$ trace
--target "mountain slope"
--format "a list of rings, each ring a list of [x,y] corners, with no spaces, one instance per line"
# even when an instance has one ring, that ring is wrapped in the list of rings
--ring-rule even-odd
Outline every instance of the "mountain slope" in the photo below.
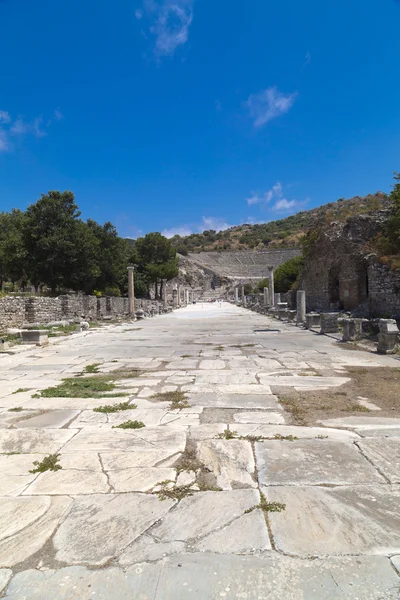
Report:
[[[389,201],[384,193],[379,192],[362,197],[357,196],[347,200],[342,199],[307,211],[303,211],[283,219],[263,224],[252,225],[248,224],[240,225],[218,233],[212,230],[184,237],[178,236],[173,237],[171,241],[181,254],[185,254],[189,252],[238,250],[253,249],[295,248],[300,246],[301,240],[305,233],[322,221],[344,221],[349,217],[354,215],[363,214],[389,206]]]

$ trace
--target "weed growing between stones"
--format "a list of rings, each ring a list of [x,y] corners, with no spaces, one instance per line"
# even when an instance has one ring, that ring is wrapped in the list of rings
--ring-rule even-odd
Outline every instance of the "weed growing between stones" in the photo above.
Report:
[[[368,408],[362,405],[355,404],[350,406],[345,410],[348,412],[372,412]]]
[[[192,471],[196,472],[204,466],[197,457],[196,444],[190,440],[187,440],[185,449],[178,460],[175,464],[175,467],[178,474],[183,471],[187,471],[188,472]]]
[[[174,392],[167,392],[154,394],[151,399],[159,401],[170,402],[170,410],[178,410],[188,408],[191,406],[188,402],[185,393],[180,391],[176,391]]]
[[[19,412],[23,411],[23,408],[21,407],[16,407],[8,409],[8,412]]]
[[[192,355],[185,354],[180,356],[182,357],[180,358],[187,359],[185,358],[190,358],[194,357]]]
[[[281,512],[286,509],[286,505],[278,502],[268,502],[264,494],[260,491],[260,497],[261,499],[259,504],[252,507],[246,510],[245,514],[251,513],[254,509],[261,509],[265,514],[271,512]]]
[[[38,473],[42,473],[46,471],[56,471],[62,469],[62,466],[58,464],[59,460],[60,454],[52,454],[44,457],[42,461],[34,461],[33,464],[36,467],[28,472],[33,473],[31,474]]]
[[[118,360],[117,359],[113,359],[112,361],[111,359],[111,363],[118,363]]]
[[[236,348],[241,348],[254,347],[257,345],[255,344],[245,344],[241,345],[240,344],[236,345],[233,345],[229,347]]]
[[[320,435],[316,436],[316,439],[328,439],[328,436],[323,435]]]
[[[279,399],[279,403],[284,406],[285,409],[290,412],[296,424],[305,426],[306,422],[304,410],[297,403],[295,399],[289,398],[283,398]]]
[[[136,421],[129,420],[127,421],[122,423],[118,425],[112,427],[112,428],[127,429],[139,429],[145,427],[145,425],[143,422],[135,420]]]
[[[215,347],[215,350],[218,351],[222,351],[224,350],[224,346],[220,345],[219,345]]]
[[[218,434],[217,438],[229,440],[234,439],[237,437],[237,433],[228,429],[225,429],[223,433]]]
[[[273,438],[274,440],[287,441],[292,442],[298,440],[298,438],[297,437],[292,435],[284,436],[283,436],[279,434],[275,434]]]
[[[42,397],[53,398],[57,397],[76,398],[98,398],[117,397],[125,397],[129,395],[128,393],[120,392],[110,394],[116,387],[112,377],[109,375],[98,375],[100,376],[71,378],[64,379],[60,384],[54,387],[47,388],[32,396],[32,398],[38,398]]]
[[[184,498],[193,495],[194,491],[192,490],[190,485],[180,486],[174,487],[170,487],[171,484],[174,484],[174,482],[170,480],[166,480],[157,484],[156,487],[161,486],[161,489],[152,493],[157,495],[161,501],[167,500],[168,499],[177,500],[178,502]]]
[[[99,363],[94,363],[84,367],[83,372],[83,373],[88,374],[90,374],[99,373],[99,369],[98,367],[102,365]]]
[[[105,405],[97,407],[92,410],[95,412],[108,414],[110,413],[114,413],[123,411],[128,410],[132,410],[137,408],[137,405],[133,404],[132,405],[128,402],[124,402],[122,403],[111,405]]]
[[[30,388],[18,388],[17,390],[12,393],[13,394],[28,392],[32,389]]]

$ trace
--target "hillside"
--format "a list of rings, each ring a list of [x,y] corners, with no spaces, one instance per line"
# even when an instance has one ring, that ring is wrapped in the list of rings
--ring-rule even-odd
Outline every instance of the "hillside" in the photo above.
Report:
[[[306,211],[302,211],[296,214],[280,220],[262,224],[251,225],[247,224],[236,226],[224,231],[217,233],[213,230],[184,237],[175,236],[170,240],[180,254],[209,251],[222,251],[254,249],[254,250],[288,248],[299,247],[304,234],[322,221],[344,221],[350,216],[361,214],[387,207],[389,203],[386,195],[380,192],[362,197],[357,196],[347,200],[343,199]]]

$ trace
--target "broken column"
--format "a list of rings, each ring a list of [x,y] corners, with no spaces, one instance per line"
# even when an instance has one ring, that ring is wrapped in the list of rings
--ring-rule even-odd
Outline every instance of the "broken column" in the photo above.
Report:
[[[268,267],[269,271],[269,284],[270,302],[272,307],[274,307],[275,300],[274,283],[274,267],[270,266],[272,267]]]
[[[246,300],[245,296],[244,285],[242,285],[241,288],[241,293],[242,303],[244,307],[246,304]]]
[[[396,353],[399,340],[399,332],[396,321],[393,319],[380,319],[379,322],[380,333],[378,335],[378,346],[377,351],[381,354],[392,354]]]
[[[270,306],[268,305],[270,304],[269,297],[269,289],[268,287],[264,287],[264,307]]]
[[[128,275],[128,297],[129,301],[128,304],[129,314],[134,316],[135,310],[134,286],[134,266],[129,266],[127,267]]]
[[[337,333],[339,330],[339,326],[338,321],[339,317],[339,313],[321,313],[321,334],[332,333]]]
[[[179,306],[178,299],[178,291],[177,287],[174,287],[173,292],[173,304],[174,308],[177,308]]]
[[[288,303],[284,302],[278,302],[276,306],[278,318],[279,320],[283,320],[287,317]]]
[[[235,287],[235,303],[238,304],[239,302],[239,288],[237,287]]]
[[[342,323],[343,331],[342,340],[346,342],[349,341],[356,341],[361,339],[363,332],[362,327],[363,319],[359,318],[353,319],[343,319],[341,325]]]
[[[181,305],[181,286],[179,285],[177,285],[177,307],[180,307]]]
[[[306,320],[306,292],[303,290],[298,290],[297,293],[297,309],[296,320],[297,324],[304,324]]]

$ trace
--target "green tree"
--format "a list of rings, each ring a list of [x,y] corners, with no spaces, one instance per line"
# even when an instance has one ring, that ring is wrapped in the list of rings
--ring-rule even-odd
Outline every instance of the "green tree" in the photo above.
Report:
[[[263,293],[265,287],[269,288],[269,280],[268,278],[264,278],[256,284],[255,289],[256,292],[259,293]]]
[[[393,187],[393,189],[389,196],[389,197],[393,204],[392,205],[391,214],[388,220],[387,227],[387,236],[391,249],[394,254],[400,253],[400,173],[395,173],[394,178],[396,182]]]
[[[29,279],[26,269],[26,253],[23,236],[23,227],[24,213],[17,209],[13,209],[10,213],[0,212],[0,290],[4,281],[8,280],[14,283],[19,281],[24,283]]]
[[[31,281],[36,287],[41,284],[49,285],[53,293],[58,289],[90,290],[99,274],[96,259],[99,244],[97,239],[90,228],[79,219],[80,213],[72,192],[51,191],[43,196],[34,204],[30,205],[26,211],[23,223],[23,234],[27,260],[27,269]]]
[[[302,256],[298,256],[288,260],[277,268],[274,274],[274,284],[275,292],[280,293],[285,293],[291,290],[300,277],[303,268],[304,260]]]
[[[95,221],[88,218],[87,225],[97,240],[98,249],[96,255],[96,262],[99,274],[95,282],[96,289],[104,292],[108,289],[117,288],[121,290],[127,275],[127,269],[129,248],[127,241],[119,237],[116,229],[112,223],[107,222],[102,226]]]
[[[178,261],[176,253],[176,249],[172,246],[171,241],[166,238],[156,231],[136,240],[135,249],[136,262],[139,266],[139,272],[145,273],[149,282],[155,284],[157,298],[158,294],[158,285],[161,279],[165,279],[170,280],[178,275]]]

